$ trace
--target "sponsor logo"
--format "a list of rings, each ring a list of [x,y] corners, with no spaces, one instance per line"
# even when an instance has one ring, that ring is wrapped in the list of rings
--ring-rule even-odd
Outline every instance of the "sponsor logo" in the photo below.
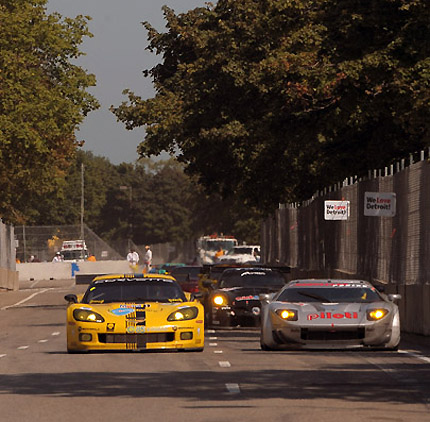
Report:
[[[111,313],[117,316],[124,316],[134,312],[134,308],[118,308],[108,311]]]
[[[115,325],[115,323],[107,323],[106,329],[108,330],[106,331],[114,331]]]
[[[259,296],[257,295],[247,295],[249,296],[244,296],[236,297],[235,300],[237,301],[254,300],[258,300],[259,298]]]
[[[136,334],[152,332],[161,332],[159,333],[167,332],[176,331],[178,327],[164,326],[156,327],[136,326],[130,326],[126,328],[126,332],[129,334]]]
[[[350,312],[339,313],[325,312],[318,313],[316,313],[308,314],[307,319],[310,321],[317,319],[358,319],[358,314],[359,313],[355,312],[350,313]]]

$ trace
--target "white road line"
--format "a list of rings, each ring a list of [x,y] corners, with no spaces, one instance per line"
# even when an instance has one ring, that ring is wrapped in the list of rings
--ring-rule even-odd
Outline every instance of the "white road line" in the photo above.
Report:
[[[25,346],[21,346],[16,349],[20,350],[25,350],[29,348],[29,346],[27,345]]]
[[[215,330],[207,330],[207,333],[212,334],[216,333],[215,332]]]
[[[214,353],[217,354],[221,354],[224,352],[221,350],[215,350]]]
[[[49,341],[46,339],[42,339],[37,341],[39,342],[37,343],[44,343]]]
[[[215,337],[209,337],[209,340],[216,340],[219,338]]]
[[[211,347],[215,347],[219,344],[217,343],[209,343],[209,346]]]
[[[430,358],[416,353],[403,350],[398,350],[398,353],[409,355],[409,356],[417,358],[427,363],[430,363]]]
[[[238,384],[230,383],[225,384],[225,385],[229,393],[233,394],[237,394],[240,393],[240,389]]]
[[[219,361],[219,366],[225,368],[231,367],[231,365],[229,361]]]
[[[0,354],[0,358],[2,358],[8,355],[4,354]]]
[[[0,310],[6,310],[10,308],[16,307],[22,304],[31,299],[37,295],[45,292],[52,289],[53,288],[47,288],[40,291],[34,293],[28,297],[12,305],[7,306],[0,308]]]
[[[30,288],[32,288],[38,283],[39,283],[40,280],[38,280],[34,282],[30,285]]]
[[[60,334],[60,332],[54,332],[50,335],[55,336],[61,335]]]

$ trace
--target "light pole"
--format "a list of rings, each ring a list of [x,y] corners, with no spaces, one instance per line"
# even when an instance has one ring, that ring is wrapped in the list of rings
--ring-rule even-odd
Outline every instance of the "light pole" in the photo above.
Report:
[[[129,191],[129,204],[128,221],[129,225],[128,240],[128,249],[132,248],[131,247],[131,240],[133,228],[132,221],[132,205],[133,201],[132,190],[132,186],[129,186],[123,185],[119,187],[121,191]]]

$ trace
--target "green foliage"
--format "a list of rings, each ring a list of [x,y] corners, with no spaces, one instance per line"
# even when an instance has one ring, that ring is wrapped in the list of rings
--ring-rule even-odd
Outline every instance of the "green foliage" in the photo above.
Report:
[[[95,78],[71,62],[80,55],[79,46],[84,36],[91,36],[87,29],[87,18],[80,16],[74,19],[62,18],[56,14],[50,15],[46,14],[46,0],[0,0],[0,93],[2,100],[0,104],[0,184],[3,188],[0,203],[0,214],[5,221],[21,224],[34,221],[38,218],[35,210],[40,201],[48,194],[60,188],[77,147],[74,132],[85,116],[98,106],[97,102],[85,89],[95,84]]]
[[[196,177],[209,193],[219,193],[225,198],[231,197],[248,209],[253,206],[262,211],[272,210],[280,202],[306,200],[318,189],[354,174],[362,175],[372,168],[383,166],[429,144],[429,26],[430,3],[426,0],[303,0],[288,1],[268,0],[219,0],[215,6],[210,5],[177,15],[169,8],[164,8],[168,32],[160,33],[147,23],[149,50],[162,56],[162,62],[145,73],[154,80],[156,97],[145,100],[126,90],[128,100],[112,110],[128,129],[145,125],[146,136],[138,151],[143,157],[166,151],[177,154],[187,173]]]

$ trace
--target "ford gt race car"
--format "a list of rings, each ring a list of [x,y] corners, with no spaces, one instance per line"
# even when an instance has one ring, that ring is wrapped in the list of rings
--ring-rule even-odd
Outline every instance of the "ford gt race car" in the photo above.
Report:
[[[67,352],[75,352],[97,350],[127,350],[172,349],[194,351],[202,351],[204,347],[204,314],[203,307],[199,302],[191,300],[191,294],[185,294],[173,277],[157,274],[132,274],[128,275],[109,275],[96,277],[89,286],[82,298],[69,294],[64,297],[69,303],[67,310]]]
[[[401,299],[400,295],[386,295],[381,293],[369,282],[358,280],[295,280],[286,285],[280,292],[274,295],[259,295],[262,302],[262,317],[260,343],[263,350],[281,349],[290,347],[297,348],[356,348],[397,349],[400,339],[400,331],[399,310],[394,300]]]
[[[259,294],[277,292],[285,285],[286,279],[282,272],[266,268],[253,268],[240,268],[226,269],[222,274],[216,288],[211,291],[205,304],[206,317],[208,324],[213,327],[233,327],[237,326],[246,327],[254,327],[260,325],[260,303]],[[208,285],[212,288],[210,281]]]

